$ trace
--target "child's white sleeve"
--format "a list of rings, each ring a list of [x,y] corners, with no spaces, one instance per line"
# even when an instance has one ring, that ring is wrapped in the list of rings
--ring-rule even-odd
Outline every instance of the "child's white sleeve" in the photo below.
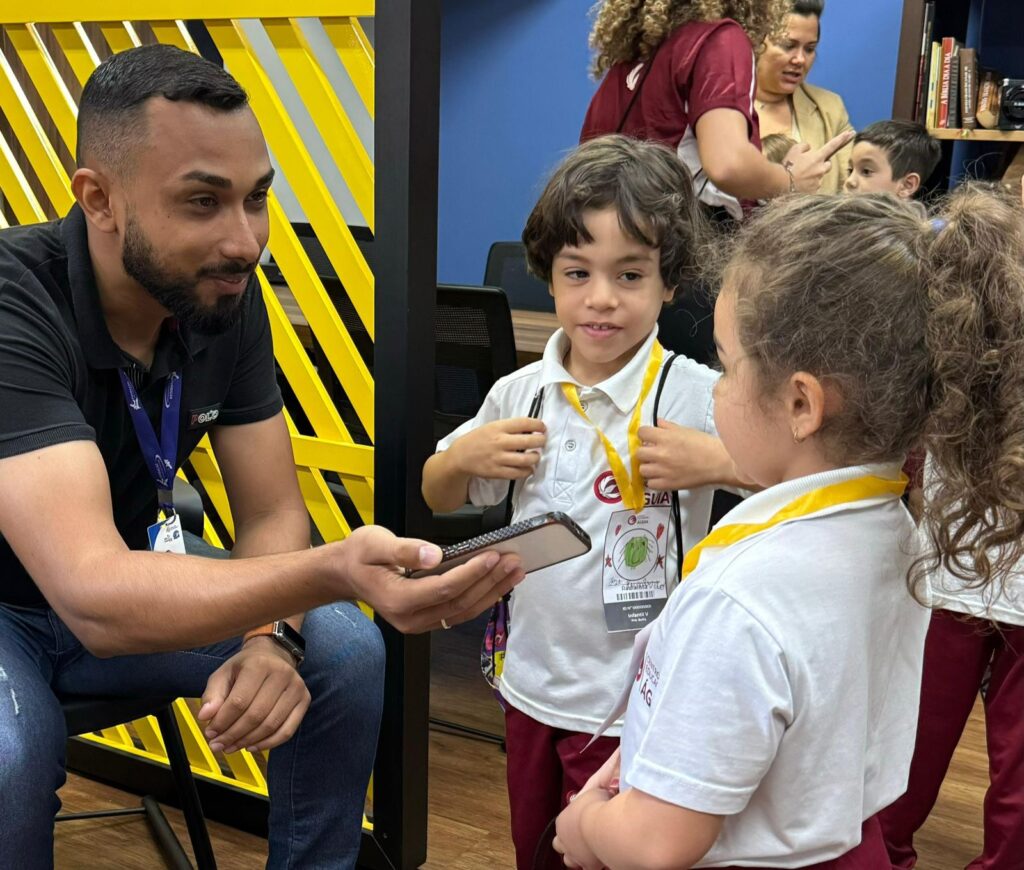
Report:
[[[631,786],[675,805],[710,814],[731,815],[743,810],[772,763],[784,733],[795,713],[784,653],[772,636],[748,611],[723,591],[711,587],[693,591],[647,650],[659,679],[650,696],[649,713],[640,706],[640,717],[648,716],[628,770],[623,771],[624,780]],[[631,711],[638,700],[634,694]]]
[[[438,442],[435,451],[437,453],[445,451],[460,437],[484,425],[508,417],[503,411],[497,389],[491,388],[476,416],[466,421]],[[470,481],[468,492],[470,502],[477,506],[491,506],[499,503],[507,496],[509,481],[473,477]]]

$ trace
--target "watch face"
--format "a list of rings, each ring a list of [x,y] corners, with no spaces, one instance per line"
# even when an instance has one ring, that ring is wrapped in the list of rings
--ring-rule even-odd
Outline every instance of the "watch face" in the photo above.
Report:
[[[304,653],[305,647],[305,641],[303,636],[288,623],[282,620],[277,623],[275,627],[280,634],[281,639],[290,645],[295,647],[298,652]]]

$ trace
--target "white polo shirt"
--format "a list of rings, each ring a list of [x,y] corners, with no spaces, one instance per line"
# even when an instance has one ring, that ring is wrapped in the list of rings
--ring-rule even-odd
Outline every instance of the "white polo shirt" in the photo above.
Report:
[[[930,603],[933,607],[965,614],[978,618],[1015,626],[1024,626],[1024,564],[1018,563],[1015,570],[1004,581],[981,588],[971,586],[971,582],[958,577],[940,564],[928,577],[928,588]],[[926,466],[926,480],[930,480],[933,470],[930,460]],[[929,546],[926,539],[923,546]]]
[[[654,625],[630,694],[622,740],[621,783],[682,807],[726,817],[720,837],[698,866],[800,867],[833,859],[859,845],[862,823],[905,792],[915,739],[924,641],[929,613],[908,594],[905,577],[917,543],[913,522],[899,499],[877,499],[836,506],[821,513],[776,525],[725,548],[705,551],[695,571],[681,584]],[[803,477],[752,495],[718,524],[762,522],[787,503],[814,489],[867,474],[895,477],[898,466],[864,466]]]
[[[631,659],[634,631],[608,632],[603,595],[607,539],[629,521],[603,449],[593,427],[572,408],[558,385],[575,383],[588,417],[608,436],[628,466],[627,432],[657,332],[656,328],[628,364],[611,378],[591,387],[578,384],[562,365],[570,343],[561,329],[548,342],[542,359],[496,382],[479,413],[440,442],[437,451],[446,450],[455,439],[488,422],[527,415],[537,389],[544,388],[542,416],[548,435],[535,472],[518,487],[513,522],[555,510],[568,514],[590,535],[593,547],[585,556],[533,573],[513,591],[511,625],[501,685],[502,696],[517,709],[551,727],[592,734],[618,694]],[[714,435],[712,391],[718,375],[708,368],[681,356],[672,365],[661,396],[658,416]],[[709,521],[713,490],[704,488],[680,493],[684,551],[704,536]],[[653,531],[670,592],[679,574],[673,526]],[[503,500],[509,487],[506,480],[473,479],[468,490],[475,505],[494,505]],[[669,493],[645,490],[646,503],[666,510],[670,502]],[[651,425],[657,380],[642,407],[642,425]],[[608,732],[617,735],[622,724],[617,722]]]

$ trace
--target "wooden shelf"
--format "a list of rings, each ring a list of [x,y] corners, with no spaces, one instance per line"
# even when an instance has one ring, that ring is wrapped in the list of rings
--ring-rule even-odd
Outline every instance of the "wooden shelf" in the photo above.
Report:
[[[929,132],[934,138],[942,140],[985,141],[1008,142],[1024,142],[1024,131],[1010,131],[980,128],[972,129],[959,129],[929,128]]]

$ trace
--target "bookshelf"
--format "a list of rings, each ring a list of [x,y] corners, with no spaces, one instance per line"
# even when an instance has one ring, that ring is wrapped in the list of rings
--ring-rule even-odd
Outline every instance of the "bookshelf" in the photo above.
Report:
[[[995,129],[991,130],[981,128],[967,129],[960,128],[952,129],[929,128],[930,134],[935,138],[941,140],[980,141],[1015,143],[1024,143],[1024,131],[1007,131]]]
[[[932,40],[939,41],[944,37],[951,37],[977,52],[978,65],[996,69],[1001,77],[1024,78],[1024,2],[1020,0],[935,0]],[[943,143],[943,159],[928,187],[941,188],[955,185],[966,176],[977,177],[1002,178],[1018,151],[1024,152],[1024,132],[979,127],[970,129],[930,129],[931,134]],[[904,0],[893,101],[893,118],[914,119],[920,66],[925,0]]]

